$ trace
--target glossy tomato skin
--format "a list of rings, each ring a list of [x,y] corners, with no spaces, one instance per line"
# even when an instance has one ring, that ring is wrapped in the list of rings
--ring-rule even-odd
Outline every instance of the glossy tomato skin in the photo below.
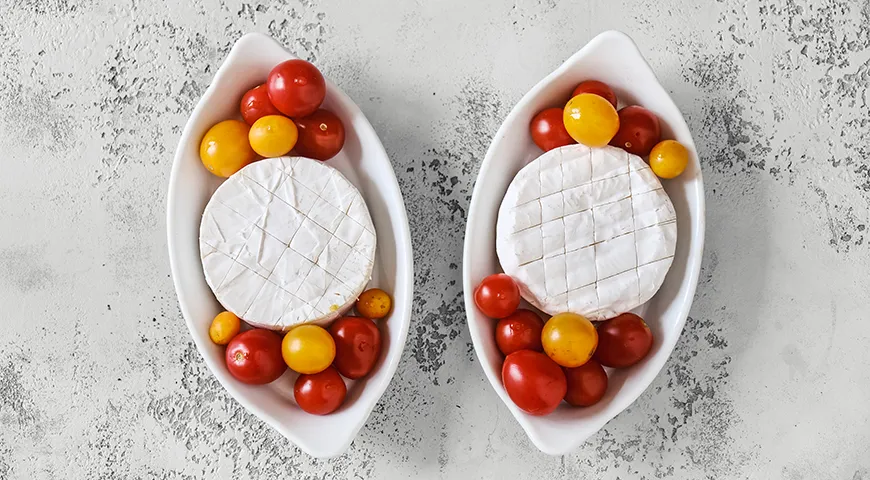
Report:
[[[506,390],[511,399],[519,408],[532,415],[546,415],[554,411],[567,392],[567,382],[563,370],[545,354],[528,350],[520,350],[507,356],[504,362],[502,370],[502,379]]]
[[[312,114],[319,108],[325,97],[326,88],[325,79],[317,68],[309,62],[299,59],[292,59],[279,64],[270,72],[267,83],[268,95],[271,102],[281,113],[290,117],[302,117]]]
[[[654,173],[660,178],[669,179],[677,177],[686,169],[689,159],[689,153],[685,146],[675,140],[662,140],[652,148],[649,158],[649,164]]]
[[[305,412],[316,415],[325,415],[331,413],[340,407],[346,397],[347,389],[345,384],[338,371],[333,366],[315,374],[303,374],[298,377],[294,386],[294,397],[297,403]]]
[[[240,106],[240,112],[245,121],[249,125],[253,125],[259,118],[270,115],[279,115],[282,113],[276,109],[269,99],[267,85],[261,84],[248,91],[243,95]]]
[[[644,358],[651,349],[653,338],[652,332],[640,316],[630,313],[625,313],[600,323],[597,328],[599,340],[597,349],[593,357],[604,366],[615,368],[624,368],[632,366]]]
[[[270,331],[262,329],[253,329],[236,335],[227,346],[225,356],[227,366],[230,373],[238,380],[247,384],[267,384],[279,378],[287,369],[281,354],[281,337]]]
[[[591,93],[602,97],[612,104],[613,108],[617,108],[617,97],[611,88],[605,83],[594,80],[589,80],[581,83],[576,87],[572,94],[572,98],[583,93]]]
[[[535,144],[540,148],[545,151],[576,143],[565,128],[563,120],[563,108],[548,108],[538,113],[532,120],[530,124],[530,133]]]
[[[381,349],[381,338],[380,331],[372,320],[360,317],[341,317],[330,326],[329,331],[335,341],[336,353],[333,365],[344,377],[351,379],[361,378],[371,372],[380,355]]]
[[[565,367],[576,367],[586,363],[592,356],[598,344],[597,333],[593,324],[586,318],[578,314],[567,312],[552,316],[546,323],[542,332],[542,344],[545,353],[558,364]]]
[[[287,367],[301,374],[315,374],[329,367],[334,360],[336,352],[334,339],[326,329],[314,324],[305,324],[295,327],[286,333],[282,341],[282,355]]]
[[[500,351],[505,355],[521,350],[543,351],[541,336],[544,323],[540,317],[532,311],[525,309],[519,309],[509,316],[500,320],[496,327],[496,342]]]
[[[599,402],[606,392],[608,384],[608,378],[606,372],[600,364],[593,359],[578,367],[564,369],[567,382],[567,392],[564,398],[570,405],[584,407],[591,406]]]
[[[608,144],[619,130],[619,118],[616,109],[605,99],[601,96],[589,93],[583,93],[570,99],[563,110],[563,121],[566,129],[571,137],[579,143],[595,148],[602,147]]]
[[[475,304],[486,316],[496,319],[500,319],[508,316],[515,312],[519,305],[520,301],[520,296],[519,289],[515,281],[508,275],[502,273],[491,275],[483,279],[475,290],[474,295]]]
[[[618,111],[619,123],[619,129],[614,137],[610,140],[610,145],[621,148],[630,153],[640,156],[646,156],[660,140],[661,134],[659,121],[656,115],[643,107],[635,105],[625,107]]]
[[[249,142],[251,146],[258,155],[267,158],[272,158],[285,155],[292,150],[297,141],[298,135],[298,131],[296,126],[292,120],[282,115],[270,115],[259,118],[251,127],[249,133]]]
[[[323,109],[319,109],[311,115],[296,119],[296,124],[299,134],[295,149],[298,155],[323,161],[330,159],[340,152],[345,142],[345,130],[342,122],[335,114]]]
[[[236,120],[225,120],[211,127],[202,138],[200,146],[200,159],[207,170],[216,175],[227,178],[256,159],[256,154],[250,145],[248,138],[250,128],[246,123]]]

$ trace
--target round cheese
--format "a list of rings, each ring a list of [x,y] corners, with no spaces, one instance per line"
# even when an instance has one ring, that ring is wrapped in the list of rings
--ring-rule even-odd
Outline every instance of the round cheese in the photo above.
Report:
[[[376,236],[370,215],[361,194],[340,172],[322,162],[302,157],[280,157],[254,162],[233,175],[217,189],[205,208],[200,229],[200,248],[204,274],[217,299],[224,307],[249,323],[259,327],[284,330],[303,323],[326,324],[349,310],[370,279],[374,263]]]
[[[603,320],[631,310],[645,303],[658,291],[673,260],[677,236],[676,217],[672,203],[655,175],[641,158],[614,147],[591,148],[581,145],[571,145],[546,152],[523,168],[513,179],[501,204],[497,222],[497,252],[502,268],[518,282],[523,297],[540,310],[552,315],[565,312],[581,314],[592,320]]]

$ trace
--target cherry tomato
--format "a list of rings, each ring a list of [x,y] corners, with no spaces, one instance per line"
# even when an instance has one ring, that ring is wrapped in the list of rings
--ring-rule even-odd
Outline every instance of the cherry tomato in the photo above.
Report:
[[[541,340],[541,335],[544,323],[536,313],[526,309],[519,309],[509,316],[500,320],[496,327],[496,342],[499,349],[505,356],[519,350],[531,350],[541,352],[543,348]]]
[[[238,317],[231,312],[225,311],[218,314],[213,320],[209,329],[209,337],[215,344],[222,345],[228,344],[232,338],[238,334],[240,330],[240,321]]]
[[[593,359],[578,367],[564,369],[567,382],[567,392],[564,398],[570,405],[584,407],[591,406],[597,403],[605,394],[608,384],[608,378],[606,373],[602,366]]]
[[[498,319],[506,317],[515,312],[520,302],[520,296],[519,289],[515,281],[508,275],[502,273],[488,276],[479,284],[474,293],[475,304],[487,317]]]
[[[563,120],[563,109],[559,108],[548,108],[538,113],[532,120],[530,124],[530,133],[535,144],[540,148],[545,151],[576,143],[565,128]]]
[[[282,113],[274,107],[269,99],[266,84],[261,84],[248,91],[243,95],[240,106],[240,112],[245,121],[248,125],[252,125],[260,118],[269,115],[279,115]]]
[[[542,343],[545,353],[558,364],[564,367],[576,367],[584,364],[592,357],[598,343],[598,338],[595,328],[591,322],[583,316],[572,313],[563,313],[554,316],[547,321],[542,332]]]
[[[231,375],[238,380],[247,384],[267,384],[277,379],[287,370],[281,356],[281,337],[272,332],[262,329],[252,329],[237,335],[230,341],[226,349],[225,358],[228,369]]]
[[[645,156],[649,154],[651,150],[660,140],[660,124],[656,115],[643,107],[632,105],[618,111],[619,123],[619,129],[610,142],[611,145],[621,148],[634,155]]]
[[[342,375],[350,379],[357,379],[365,376],[371,371],[380,355],[381,347],[381,338],[379,330],[373,321],[367,318],[355,317],[342,317],[335,321],[330,327],[329,331],[335,342],[336,353],[333,365]]]
[[[578,142],[590,147],[602,147],[608,144],[619,129],[619,118],[616,110],[607,100],[600,96],[588,93],[584,93],[570,99],[563,111],[563,121],[566,129],[572,138]]]
[[[294,146],[297,142],[298,134],[297,127],[291,119],[280,115],[268,115],[259,119],[251,126],[249,134],[250,145],[256,153],[266,158],[270,158],[282,156],[288,153]]]
[[[597,329],[599,338],[598,348],[594,357],[602,365],[614,368],[624,368],[632,366],[644,358],[650,350],[653,342],[653,334],[641,317],[631,313],[625,313],[600,323]]]
[[[617,106],[617,98],[615,94],[609,86],[603,82],[592,80],[581,82],[572,93],[572,97],[574,97],[584,93],[591,93],[605,98],[615,109]]]
[[[228,177],[255,160],[256,154],[250,145],[248,138],[249,126],[243,122],[236,120],[227,120],[219,123],[210,128],[201,141],[200,150],[200,157],[203,164],[211,173],[223,177]]]
[[[303,374],[298,377],[294,386],[294,397],[297,403],[305,412],[316,415],[325,415],[331,413],[340,407],[346,397],[347,389],[345,384],[338,371],[334,367],[329,367],[317,374]]]
[[[298,155],[319,160],[327,160],[338,154],[341,150],[345,141],[345,132],[343,124],[339,118],[333,113],[323,109],[319,109],[311,115],[296,119],[296,123],[299,130],[299,138],[295,148]]]
[[[325,99],[326,87],[324,78],[320,72],[312,63],[299,59],[294,59],[280,63],[270,72],[267,83],[268,95],[272,104],[283,114],[292,117],[303,117],[314,113]]]
[[[507,356],[504,362],[502,370],[502,380],[509,397],[519,408],[532,415],[546,415],[554,411],[567,392],[567,384],[565,375],[561,368],[547,356],[541,353],[528,350],[520,350]]]
[[[674,140],[664,140],[655,145],[650,153],[649,162],[651,168],[655,174],[661,178],[668,179],[674,178],[678,176],[684,171],[688,164],[689,157],[688,150],[681,144]]]
[[[387,293],[380,289],[374,288],[366,291],[361,294],[356,303],[356,309],[358,313],[364,317],[371,319],[379,319],[384,317],[390,312],[391,306],[391,298]]]
[[[327,368],[334,361],[336,349],[334,340],[324,328],[311,324],[296,326],[285,335],[281,345],[281,351],[287,366],[298,373],[307,374],[312,374],[320,372]]]

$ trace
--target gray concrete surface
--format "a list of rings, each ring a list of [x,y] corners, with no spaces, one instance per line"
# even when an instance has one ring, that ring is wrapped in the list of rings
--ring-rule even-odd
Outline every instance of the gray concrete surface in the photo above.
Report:
[[[870,479],[870,330],[867,320],[870,172],[868,89],[870,82],[870,2],[837,0],[597,1],[515,0],[346,1],[131,0],[0,0],[0,479],[191,478],[639,478]],[[382,138],[399,177],[411,218],[417,270],[414,321],[398,374],[347,454],[331,461],[312,460],[235,403],[210,375],[187,334],[169,276],[164,220],[165,195],[172,155],[185,119],[234,41],[247,31],[267,32],[312,61],[358,102]],[[489,387],[473,355],[463,313],[459,267],[465,215],[478,164],[501,120],[524,92],[597,33],[612,28],[630,32],[686,116],[703,158],[708,204],[708,239],[701,281],[690,319],[674,354],[651,388],[630,408],[571,456],[549,457],[537,452]]]

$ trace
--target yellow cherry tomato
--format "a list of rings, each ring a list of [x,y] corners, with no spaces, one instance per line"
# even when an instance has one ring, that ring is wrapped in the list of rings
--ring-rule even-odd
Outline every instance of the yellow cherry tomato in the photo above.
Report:
[[[542,333],[542,342],[545,353],[554,361],[561,366],[571,368],[583,365],[591,358],[597,347],[598,337],[595,327],[589,320],[579,314],[569,313],[563,313],[554,316],[545,323]]]
[[[251,146],[256,153],[264,157],[269,158],[282,156],[288,153],[296,144],[298,137],[298,131],[294,122],[289,118],[279,115],[267,115],[259,119],[252,125],[248,136]]]
[[[219,123],[210,128],[201,141],[200,150],[201,163],[212,173],[222,177],[228,177],[255,160],[256,154],[250,145],[248,138],[249,127],[246,123],[236,120],[227,120]]]
[[[218,314],[213,320],[209,329],[209,337],[216,345],[226,345],[240,332],[240,319],[230,311],[225,311]]]
[[[356,310],[362,316],[371,319],[379,319],[384,317],[390,312],[391,306],[391,298],[387,293],[380,289],[374,288],[366,291],[361,294],[356,304]]]
[[[563,123],[570,136],[578,142],[590,147],[602,147],[608,144],[615,135],[619,129],[619,118],[616,110],[612,104],[601,96],[589,93],[583,93],[572,98],[566,105],[563,111]]]
[[[664,140],[655,145],[650,153],[649,162],[651,168],[656,175],[661,178],[668,179],[674,178],[678,176],[684,171],[688,164],[689,156],[688,150],[681,144],[674,140]]]
[[[334,340],[327,330],[317,325],[306,324],[294,328],[287,333],[282,342],[282,355],[289,368],[301,374],[313,374],[321,372],[331,365],[335,357],[336,349]]]

